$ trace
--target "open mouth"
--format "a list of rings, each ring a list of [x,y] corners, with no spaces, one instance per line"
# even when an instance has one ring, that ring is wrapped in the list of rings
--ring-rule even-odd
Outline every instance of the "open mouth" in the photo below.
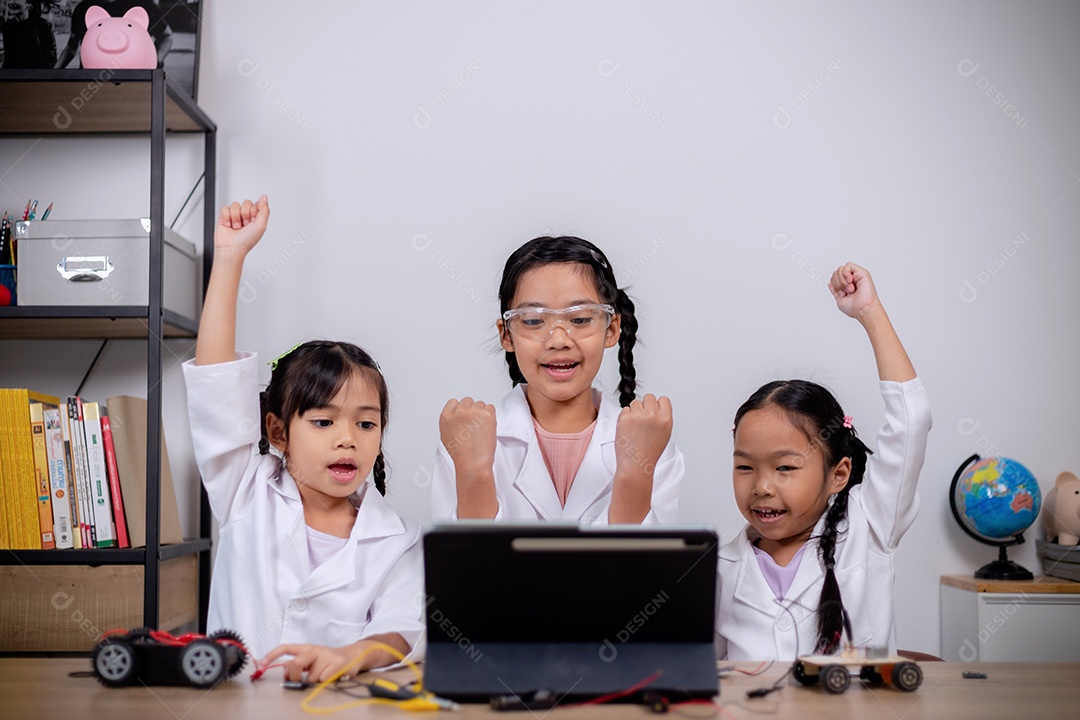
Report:
[[[580,363],[576,362],[567,362],[565,363],[554,363],[542,364],[542,367],[550,373],[555,375],[572,373]]]
[[[331,475],[335,481],[345,484],[351,482],[355,479],[357,472],[357,466],[352,460],[341,460],[328,466]]]
[[[772,522],[781,518],[788,511],[771,508],[753,508],[752,510],[758,519],[764,522]]]

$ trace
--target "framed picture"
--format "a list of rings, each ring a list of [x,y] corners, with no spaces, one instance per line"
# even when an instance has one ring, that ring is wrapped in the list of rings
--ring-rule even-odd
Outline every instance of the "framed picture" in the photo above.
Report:
[[[0,6],[1,68],[78,68],[80,47],[85,30],[85,15],[88,8],[95,5],[102,7],[114,17],[120,17],[133,7],[139,6],[146,10],[150,19],[149,32],[158,50],[158,62],[168,75],[195,98],[197,89],[201,10],[201,0],[7,0]]]

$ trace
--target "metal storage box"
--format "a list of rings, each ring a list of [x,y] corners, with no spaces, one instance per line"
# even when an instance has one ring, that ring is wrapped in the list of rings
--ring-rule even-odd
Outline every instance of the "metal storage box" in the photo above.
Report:
[[[18,301],[20,306],[143,306],[149,303],[149,218],[132,219],[23,221],[16,223],[18,291]],[[163,250],[163,308],[185,317],[197,320],[199,309],[199,265],[194,245],[166,227]]]

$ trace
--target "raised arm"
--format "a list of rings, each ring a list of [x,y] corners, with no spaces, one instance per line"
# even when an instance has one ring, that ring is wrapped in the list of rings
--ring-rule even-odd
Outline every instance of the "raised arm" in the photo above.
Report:
[[[270,212],[267,196],[263,195],[256,201],[234,202],[222,208],[215,231],[214,246],[215,255],[200,322],[195,359],[195,365],[206,365],[230,362],[235,359],[236,305],[243,264],[247,254],[259,241],[266,229]]]
[[[880,380],[887,381],[904,382],[914,379],[917,375],[913,366],[880,301],[870,273],[864,268],[850,262],[838,268],[833,274],[829,286],[839,309],[845,314],[859,321],[866,331],[874,353]]]

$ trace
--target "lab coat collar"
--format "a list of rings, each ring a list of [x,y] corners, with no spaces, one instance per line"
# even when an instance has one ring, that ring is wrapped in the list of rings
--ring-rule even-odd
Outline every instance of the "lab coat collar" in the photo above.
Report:
[[[364,541],[387,537],[403,533],[406,529],[402,520],[386,500],[374,487],[372,481],[368,480],[349,498],[352,505],[359,510],[350,535],[351,545]],[[290,543],[299,557],[306,564],[307,550],[307,540],[302,499],[295,481],[283,465],[271,484],[272,490],[287,500],[286,505],[292,512],[288,533]]]
[[[763,598],[774,598],[773,593],[759,569],[752,545],[761,536],[752,526],[747,525],[732,542],[721,547],[718,563],[739,563],[735,584],[734,599],[771,617],[776,613],[774,603],[762,604]],[[816,524],[801,560],[800,565],[782,603],[789,606],[796,604],[816,608],[818,597],[805,597],[820,581],[824,573],[817,549],[817,541],[824,524],[824,514]]]
[[[358,509],[358,515],[351,536],[353,540],[360,542],[398,535],[407,531],[404,522],[382,494],[378,492],[372,481],[366,481],[350,499]]]
[[[344,587],[355,581],[357,574],[357,560],[358,546],[363,543],[382,538],[405,533],[405,524],[385,499],[368,480],[349,498],[358,512],[348,543],[336,554],[313,571],[303,582],[298,592],[302,595],[310,597]],[[304,554],[304,563],[307,564],[307,550],[306,527],[301,520],[298,531],[302,536],[302,543],[297,545],[294,538],[294,547],[299,547]]]
[[[578,517],[611,487],[614,475],[614,455],[606,446],[614,444],[616,421],[621,408],[612,400],[606,397],[596,389],[592,389],[594,406],[598,407],[596,426],[580,467],[596,467],[602,462],[607,471],[602,474],[592,472],[577,476],[571,486],[565,507],[560,502],[536,439],[532,416],[525,393],[525,385],[521,384],[514,388],[504,399],[497,413],[497,433],[500,438],[518,440],[526,445],[526,455],[514,484],[544,519],[551,520],[567,517]]]

